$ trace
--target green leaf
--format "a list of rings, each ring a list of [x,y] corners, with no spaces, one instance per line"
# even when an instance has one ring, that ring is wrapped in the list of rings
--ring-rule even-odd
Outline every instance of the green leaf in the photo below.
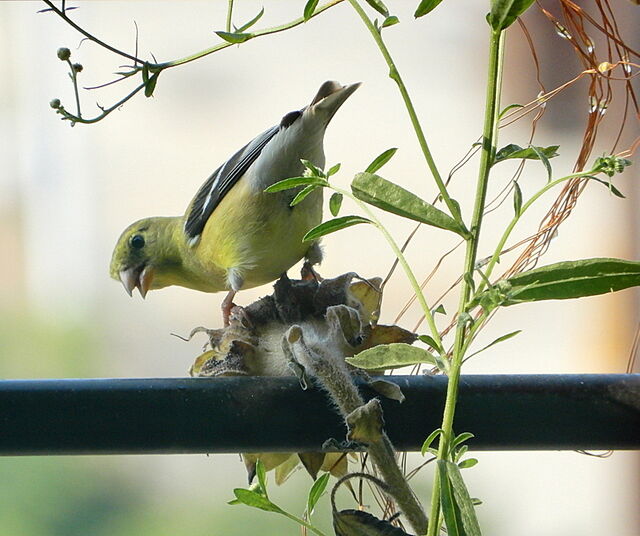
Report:
[[[443,433],[443,428],[439,428],[430,433],[424,442],[421,448],[421,453],[423,457],[428,450],[435,439]]]
[[[266,511],[269,511],[279,513],[283,513],[282,509],[273,503],[266,497],[254,491],[242,488],[235,488],[233,491],[239,503]]]
[[[558,299],[569,299],[604,294],[640,285],[640,262],[611,258],[594,258],[582,260],[561,262],[545,266],[521,273],[506,280],[503,291],[506,287],[506,299],[502,305],[511,305],[524,302]]]
[[[303,16],[304,20],[305,21],[309,20],[312,16],[316,8],[319,1],[320,0],[308,0],[304,8]]]
[[[511,25],[514,21],[528,9],[533,2],[533,0],[491,0],[491,10],[487,19],[491,27],[496,31],[500,31],[505,29]]]
[[[369,173],[374,173],[382,167],[393,157],[397,150],[397,148],[390,148],[382,153],[371,162],[365,171]]]
[[[455,437],[450,446],[451,450],[453,451],[457,446],[474,437],[475,437],[473,433],[468,432],[464,432]]]
[[[384,16],[387,17],[389,16],[389,12],[387,8],[384,3],[380,0],[365,0],[369,5],[379,13]]]
[[[448,475],[446,460],[438,460],[437,465],[440,482],[440,500],[444,519],[448,536],[465,536],[460,510],[457,506],[452,485]]]
[[[310,490],[308,495],[307,506],[307,515],[311,516],[318,501],[324,492],[327,486],[329,479],[330,475],[331,474],[327,472],[322,475],[316,479]]]
[[[215,33],[221,38],[227,42],[234,44],[239,44],[245,42],[253,37],[253,34],[249,33],[240,32],[236,32],[216,31]]]
[[[508,112],[513,109],[520,108],[524,108],[524,105],[515,103],[507,106],[499,113],[498,119],[502,119],[504,115]]]
[[[328,186],[329,184],[326,180],[319,177],[311,176],[308,177],[303,176],[299,177],[294,177],[285,179],[275,183],[266,188],[264,191],[270,193],[291,189],[300,186],[306,186],[310,185],[319,186]]]
[[[421,17],[427,14],[437,7],[441,2],[443,0],[422,0],[418,6],[414,14],[414,17],[417,18]]]
[[[330,198],[329,205],[330,211],[333,216],[337,217],[340,210],[343,198],[342,193],[334,192]]]
[[[149,78],[145,85],[145,89],[144,92],[146,97],[150,97],[152,96],[155,89],[160,72],[161,71],[157,71]]]
[[[418,338],[420,341],[428,345],[432,348],[442,353],[442,349],[431,336],[427,335],[420,335]]]
[[[324,222],[307,232],[302,241],[311,241],[344,228],[363,223],[373,223],[368,219],[360,216],[350,215],[337,218]]]
[[[433,314],[437,314],[437,313],[445,315],[447,314],[443,304],[439,304],[434,310],[433,308]]]
[[[468,458],[458,463],[458,467],[461,469],[469,468],[474,466],[477,465],[478,461],[476,458]]]
[[[450,462],[443,461],[446,466],[449,481],[450,481],[459,517],[462,523],[463,530],[462,534],[466,536],[481,536],[481,530],[475,512],[473,502],[469,494],[458,466]]]
[[[400,22],[397,16],[389,16],[384,19],[384,20],[382,24],[382,28],[385,28],[399,23]]]
[[[257,15],[249,21],[243,25],[238,28],[236,28],[236,33],[241,33],[253,26],[256,22],[257,23],[264,13],[264,6]]]
[[[335,174],[340,170],[341,164],[339,163],[337,163],[329,169],[327,173],[327,177],[329,177]]]
[[[606,186],[612,194],[620,198],[625,198],[625,196],[609,181],[604,180],[594,176],[588,175],[590,176],[585,176],[584,178],[590,179],[600,183]]]
[[[266,475],[266,471],[264,465],[259,458],[256,463],[256,467],[255,468],[259,486],[260,490],[264,496],[268,499]]]
[[[518,330],[511,332],[500,337],[499,337],[490,343],[479,350],[474,352],[466,357],[465,360],[480,353],[493,346],[499,343],[507,340],[519,334],[523,330]]]
[[[425,363],[435,365],[435,361],[432,354],[423,348],[415,347],[405,343],[390,343],[376,346],[363,351],[352,357],[345,358],[346,361],[353,366],[367,370],[385,370]]]
[[[537,147],[531,146],[524,148],[514,144],[509,144],[498,151],[495,156],[494,161],[494,165],[502,161],[510,159],[532,159],[537,160],[541,159],[541,156],[547,160],[558,155],[557,151],[560,146]]]
[[[313,175],[317,177],[325,177],[325,175],[323,171],[311,162],[310,161],[305,159],[301,159],[300,161],[309,172]]]
[[[520,216],[522,208],[522,193],[519,185],[517,181],[514,181],[514,210],[516,216]]]
[[[318,188],[318,185],[308,185],[296,195],[290,204],[291,207],[295,206],[301,202],[311,193]]]
[[[454,232],[464,237],[468,236],[467,230],[453,218],[405,189],[377,175],[367,172],[363,172],[356,175],[351,185],[352,191],[355,197],[378,208],[415,221]]]
[[[547,177],[548,181],[551,181],[552,175],[552,168],[549,159],[550,157],[557,156],[557,154],[554,150],[552,156],[547,156],[546,152],[549,148],[543,148],[535,146],[530,146],[530,149],[534,151],[539,160],[543,163],[547,171]],[[553,146],[551,148],[555,147],[557,148],[559,146]]]

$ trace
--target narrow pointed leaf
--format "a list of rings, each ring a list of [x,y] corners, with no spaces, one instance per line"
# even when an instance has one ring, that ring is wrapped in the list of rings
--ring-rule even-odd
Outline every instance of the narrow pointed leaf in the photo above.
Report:
[[[451,444],[451,448],[452,450],[466,441],[474,437],[474,434],[473,434],[469,432],[464,432],[455,437]]]
[[[303,241],[308,241],[316,239],[326,235],[351,226],[363,223],[373,223],[368,219],[363,217],[352,215],[337,218],[324,222],[312,229],[303,237]]]
[[[387,17],[389,16],[389,12],[385,4],[380,0],[365,0],[369,5],[379,13],[384,16]]]
[[[319,1],[320,0],[309,0],[305,5],[303,13],[303,17],[305,21],[309,20],[312,16],[316,8]]]
[[[367,370],[382,370],[391,369],[425,363],[435,365],[435,361],[432,354],[423,348],[415,347],[405,343],[392,343],[385,345],[379,345],[361,352],[352,357],[347,357],[346,361],[353,366]]]
[[[341,165],[340,163],[337,163],[329,169],[327,173],[327,177],[330,177],[337,173],[340,169]]]
[[[374,173],[382,167],[393,157],[397,150],[397,148],[390,148],[382,153],[371,162],[365,171],[369,173]]]
[[[450,462],[446,462],[448,476],[453,490],[453,494],[458,512],[462,523],[463,530],[462,534],[466,536],[481,536],[481,530],[475,512],[473,502],[469,494],[458,466]]]
[[[454,232],[464,237],[468,234],[462,225],[450,216],[407,190],[375,174],[364,172],[356,175],[351,185],[354,196],[363,201],[376,207],[403,217],[429,225]]]
[[[478,354],[495,345],[499,343],[507,340],[519,334],[523,330],[518,330],[511,332],[500,337],[499,337],[490,343],[479,350],[474,352],[466,357],[465,359],[469,359],[469,358]]]
[[[335,217],[337,217],[340,210],[343,198],[342,193],[334,192],[331,197],[329,202],[329,206],[331,214]]]
[[[285,179],[267,187],[264,191],[270,193],[291,189],[300,186],[306,186],[310,185],[321,186],[328,186],[328,182],[324,179],[317,177],[294,177]]]
[[[470,468],[476,465],[477,465],[478,461],[476,458],[468,458],[458,463],[458,467],[461,469]]]
[[[268,499],[267,485],[266,476],[266,471],[263,463],[259,458],[256,463],[256,475],[258,479],[258,482],[260,489],[265,497]]]
[[[514,181],[514,211],[516,216],[520,216],[522,207],[522,193],[520,187],[518,183]]]
[[[547,180],[550,181],[552,177],[552,169],[547,153],[550,148],[544,148],[531,145],[530,148],[536,155],[538,159],[542,162],[545,167],[547,171]],[[552,156],[550,157],[558,155],[554,150]]]
[[[290,204],[291,208],[295,206],[301,202],[319,186],[315,185],[308,185],[296,195]]]
[[[448,476],[447,463],[445,460],[438,460],[437,465],[440,482],[440,499],[442,512],[447,530],[448,536],[465,536],[460,512],[455,500],[453,488],[450,480]]]
[[[282,510],[268,499],[262,495],[254,491],[242,488],[237,488],[233,490],[238,502],[252,507],[267,511],[282,513]]]
[[[506,280],[502,287],[507,297],[503,305],[511,305],[524,302],[558,299],[569,299],[604,294],[640,285],[640,262],[611,258],[596,258],[582,260],[561,262],[545,266],[519,274]]]
[[[509,144],[498,151],[494,159],[494,164],[510,159],[530,159],[539,160],[544,157],[548,164],[548,159],[558,156],[557,149],[558,151],[559,146],[537,147],[532,146],[524,148],[514,144]]]
[[[414,13],[414,17],[417,18],[421,17],[427,14],[437,7],[441,2],[443,0],[422,0]]]
[[[435,439],[443,433],[443,428],[439,428],[430,433],[429,435],[424,442],[421,449],[421,453],[424,457],[425,454],[431,446],[431,445]]]
[[[524,107],[524,105],[515,103],[507,106],[499,113],[498,119],[502,119],[504,115],[511,110]]]
[[[625,198],[625,196],[610,182],[599,178],[594,176],[585,176],[584,178],[590,179],[600,183],[607,187],[612,194],[620,198]]]
[[[148,80],[145,85],[145,89],[144,92],[146,97],[150,97],[152,96],[155,89],[160,72],[161,71],[158,71],[153,74]]]
[[[316,479],[310,490],[308,495],[307,506],[307,514],[310,516],[313,512],[316,505],[318,501],[324,492],[327,486],[330,477],[330,473],[325,473]]]
[[[392,15],[385,18],[382,24],[382,28],[384,28],[392,26],[399,23],[400,22],[397,16]]]
[[[249,33],[240,32],[236,32],[216,31],[215,33],[221,38],[227,42],[234,44],[239,44],[245,42],[253,37],[253,34]]]
[[[511,25],[514,21],[528,9],[533,2],[533,0],[492,0],[491,5],[491,10],[487,18],[490,25],[495,31],[500,31],[505,29]]]
[[[264,6],[257,15],[249,21],[243,25],[238,28],[237,27],[236,33],[242,33],[257,23],[263,15],[264,13]]]

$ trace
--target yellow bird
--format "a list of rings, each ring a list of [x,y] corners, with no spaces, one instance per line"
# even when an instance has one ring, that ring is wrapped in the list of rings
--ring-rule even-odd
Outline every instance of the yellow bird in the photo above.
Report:
[[[300,176],[305,169],[300,159],[305,159],[322,169],[325,164],[323,140],[327,125],[345,100],[359,87],[359,83],[343,86],[333,80],[323,83],[309,106],[287,113],[278,124],[259,135],[233,155],[209,177],[196,194],[183,216],[145,218],[130,225],[120,236],[114,250],[110,267],[110,277],[121,281],[130,296],[136,287],[143,298],[151,290],[176,285],[206,292],[229,291],[222,303],[223,319],[227,326],[235,295],[240,289],[255,287],[275,280],[303,257],[311,265],[321,262],[321,252],[318,244],[301,241],[304,235],[322,220],[322,188],[318,188],[293,208],[289,204],[297,192],[293,190],[265,194],[265,188],[285,178]]]

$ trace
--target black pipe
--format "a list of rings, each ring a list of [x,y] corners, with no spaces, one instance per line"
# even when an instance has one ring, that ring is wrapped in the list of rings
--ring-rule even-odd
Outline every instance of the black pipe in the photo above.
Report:
[[[294,378],[234,377],[235,378],[15,380],[0,380],[0,455],[200,453],[231,452],[317,451],[328,438],[344,441],[345,427],[328,403],[324,393],[316,389],[303,390]],[[640,449],[640,374],[626,375],[468,375],[461,378],[455,425],[456,432],[470,431],[476,436],[468,443],[470,448],[480,450],[511,450]],[[385,379],[398,383],[406,397],[405,403],[383,400],[387,432],[397,449],[403,451],[419,450],[425,437],[440,425],[447,378],[440,376],[392,376]],[[374,394],[363,385],[362,391],[369,397]]]

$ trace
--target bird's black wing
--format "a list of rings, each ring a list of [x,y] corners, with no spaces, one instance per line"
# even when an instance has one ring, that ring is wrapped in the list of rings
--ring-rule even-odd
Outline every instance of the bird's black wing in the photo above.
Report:
[[[264,132],[238,151],[213,173],[202,186],[196,195],[188,211],[184,227],[184,231],[190,244],[195,244],[203,230],[210,216],[224,197],[258,157],[263,149],[279,130],[279,124]]]

